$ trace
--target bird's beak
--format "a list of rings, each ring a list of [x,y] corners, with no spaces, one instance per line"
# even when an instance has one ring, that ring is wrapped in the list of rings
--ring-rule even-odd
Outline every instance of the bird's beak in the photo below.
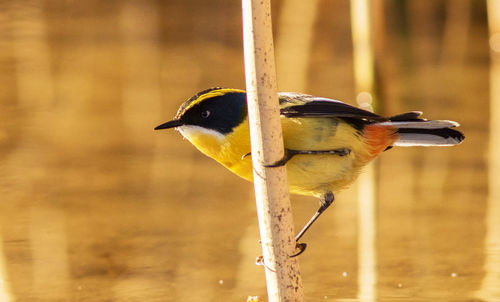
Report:
[[[177,119],[175,119],[168,122],[162,124],[154,128],[154,130],[166,129],[171,128],[182,126],[184,124],[181,120]]]

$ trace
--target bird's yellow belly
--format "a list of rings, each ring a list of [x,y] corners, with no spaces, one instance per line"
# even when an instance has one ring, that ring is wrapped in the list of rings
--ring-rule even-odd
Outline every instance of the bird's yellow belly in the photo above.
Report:
[[[306,195],[314,195],[320,197],[326,192],[330,191],[335,192],[352,182],[353,178],[353,155],[340,156],[336,155],[297,155],[288,162],[287,167],[287,172],[290,191],[295,194]]]
[[[289,188],[291,193],[295,194],[321,197],[328,191],[336,192],[348,185],[353,181],[358,172],[353,165],[353,161],[354,155],[350,154],[345,156],[331,155],[295,155],[286,165]],[[251,159],[248,158],[228,168],[234,173],[250,181],[253,179],[253,173]]]

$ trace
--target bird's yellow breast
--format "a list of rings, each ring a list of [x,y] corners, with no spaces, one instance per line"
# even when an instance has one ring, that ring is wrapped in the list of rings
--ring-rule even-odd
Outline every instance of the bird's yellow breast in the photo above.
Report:
[[[339,119],[331,118],[291,118],[281,117],[285,148],[296,150],[324,150],[347,149],[351,151],[348,155],[343,156],[335,155],[296,155],[286,163],[290,191],[295,194],[320,196],[329,191],[335,192],[345,187],[353,181],[361,168],[371,158],[368,153],[367,145],[359,132],[349,124]],[[214,159],[239,176],[250,181],[253,179],[253,170],[250,156],[244,156],[250,152],[250,143],[248,122],[246,119],[229,134],[223,135],[215,131],[209,130],[194,126],[182,126],[186,127],[193,127],[188,130],[180,129],[182,134],[203,153]]]
[[[224,135],[213,130],[209,130],[196,126],[183,126],[179,129],[182,135],[188,139],[196,148],[206,155],[214,159],[239,176],[250,181],[253,179],[253,174],[251,156],[244,156],[251,151],[249,132],[248,121],[244,120],[239,126],[235,127],[231,133]]]

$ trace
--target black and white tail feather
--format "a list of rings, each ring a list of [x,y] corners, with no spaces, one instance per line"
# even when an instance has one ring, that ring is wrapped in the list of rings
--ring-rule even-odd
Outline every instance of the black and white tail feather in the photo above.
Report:
[[[393,116],[388,119],[368,111],[363,110],[339,101],[335,100],[296,93],[279,93],[280,104],[282,105],[281,111],[281,115],[288,117],[336,117],[363,124],[376,124],[396,127],[401,139],[394,143],[394,146],[449,146],[456,145],[463,141],[465,137],[462,133],[451,128],[460,126],[457,122],[446,120],[427,120],[420,117],[423,112],[415,111],[409,112]]]
[[[423,113],[416,111],[402,114],[389,118],[389,121],[382,122],[376,124],[396,127],[400,137],[398,141],[394,143],[394,146],[452,146],[461,143],[465,138],[462,133],[451,128],[460,126],[457,122],[446,120],[427,120],[418,117]]]

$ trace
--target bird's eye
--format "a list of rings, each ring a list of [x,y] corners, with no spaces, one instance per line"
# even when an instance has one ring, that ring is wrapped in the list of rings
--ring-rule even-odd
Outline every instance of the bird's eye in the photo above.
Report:
[[[210,111],[208,110],[203,111],[201,113],[201,117],[204,118],[208,118],[210,115]]]

